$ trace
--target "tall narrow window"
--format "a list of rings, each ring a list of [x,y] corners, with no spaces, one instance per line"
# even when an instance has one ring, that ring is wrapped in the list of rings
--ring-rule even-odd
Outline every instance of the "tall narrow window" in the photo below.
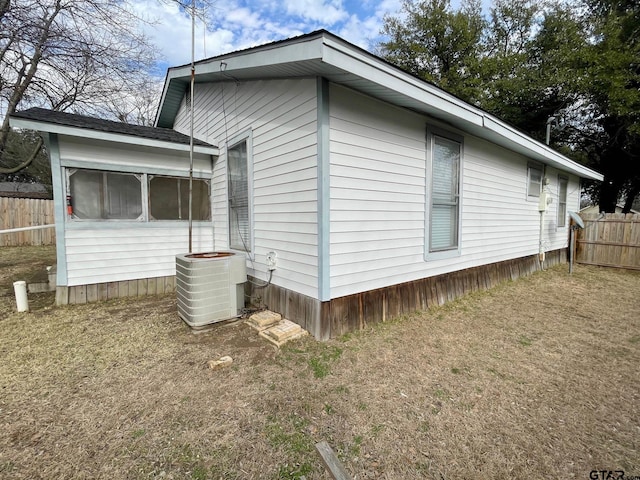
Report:
[[[69,170],[69,192],[71,196],[74,217],[80,219],[140,219],[142,215],[142,200],[140,176],[135,174],[109,172],[83,169]]]
[[[537,164],[530,163],[528,164],[527,177],[528,181],[527,188],[527,195],[530,197],[539,197],[542,188],[542,184],[543,170],[541,165]]]
[[[457,250],[459,246],[460,185],[460,172],[462,148],[462,143],[439,135],[432,134],[430,145],[431,150],[430,161],[430,204],[429,253],[444,251]]]
[[[252,248],[251,242],[249,210],[248,160],[248,150],[247,141],[246,139],[229,148],[228,153],[228,191],[229,213],[229,236],[230,248],[250,252]]]
[[[558,193],[557,226],[562,227],[566,226],[567,208],[567,198],[568,178],[559,175],[558,180]]]

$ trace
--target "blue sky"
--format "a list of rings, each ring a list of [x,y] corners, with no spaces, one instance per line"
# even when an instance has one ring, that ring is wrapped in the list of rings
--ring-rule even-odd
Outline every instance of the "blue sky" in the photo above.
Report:
[[[380,40],[380,32],[385,14],[397,15],[401,7],[401,0],[207,0],[210,5],[206,12],[207,26],[201,20],[196,23],[196,60],[295,36],[320,29],[325,29],[367,50],[373,50]],[[132,0],[138,12],[154,24],[145,26],[145,32],[158,48],[160,60],[159,73],[163,76],[167,67],[189,63],[191,52],[191,17],[178,7],[174,0]],[[451,0],[452,8],[458,8],[461,0]],[[482,3],[486,13],[491,0],[483,0]]]
[[[206,28],[201,20],[196,23],[196,60],[306,33],[323,28],[328,30],[363,48],[370,49],[377,44],[384,14],[397,14],[402,0],[233,0],[213,1],[207,11],[208,24]],[[189,16],[170,0],[135,0],[136,9],[155,24],[145,27],[145,31],[158,48],[163,67],[185,64],[190,61],[191,43],[191,21]]]

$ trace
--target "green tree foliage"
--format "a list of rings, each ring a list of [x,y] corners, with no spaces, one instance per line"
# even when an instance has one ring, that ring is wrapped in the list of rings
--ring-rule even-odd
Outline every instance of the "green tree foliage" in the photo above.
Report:
[[[618,198],[626,193],[625,212],[630,209],[634,199],[640,191],[640,4],[634,1],[591,0],[589,4],[588,30],[593,40],[583,49],[588,81],[584,86],[583,92],[593,110],[597,128],[593,135],[584,139],[583,144],[589,155],[590,162],[606,176],[599,193],[600,207],[606,211],[614,211]]]
[[[380,45],[380,53],[386,59],[413,74],[442,87],[452,93],[473,102],[480,86],[479,70],[481,53],[482,37],[485,25],[478,0],[464,1],[459,11],[453,11],[448,0],[428,0],[417,3],[404,0],[402,6],[405,18],[386,17],[382,32],[390,39]]]
[[[486,21],[477,6],[466,5],[453,12],[447,0],[425,0],[414,2],[405,0],[399,17],[386,17],[383,32],[389,40],[380,44],[382,54],[391,62],[485,109],[540,140],[544,140],[548,120],[553,117],[552,145],[566,154],[602,172],[606,176],[603,184],[591,186],[603,209],[613,211],[617,199],[626,193],[629,207],[640,188],[640,162],[638,158],[640,131],[640,34],[639,3],[633,0],[588,0],[545,2],[526,0],[495,0]],[[474,25],[458,35],[465,25]]]

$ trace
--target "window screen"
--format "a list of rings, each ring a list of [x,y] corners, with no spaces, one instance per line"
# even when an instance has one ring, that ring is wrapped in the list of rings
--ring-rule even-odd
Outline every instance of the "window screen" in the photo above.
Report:
[[[246,140],[228,149],[228,191],[229,213],[229,232],[230,248],[247,251],[251,251],[250,225],[249,212],[248,177],[247,164],[247,142]]]
[[[69,191],[72,198],[73,216],[79,219],[138,219],[142,214],[142,205],[141,182],[139,176],[134,174],[107,172],[92,170],[77,169],[69,172]]]
[[[459,194],[461,143],[446,138],[434,135],[433,137],[431,163],[431,206],[430,239],[429,246],[431,252],[456,248],[458,243]]]
[[[189,179],[161,176],[149,176],[149,204],[150,220],[189,220]],[[198,179],[192,179],[192,220],[210,220],[210,201],[209,184],[206,180]]]

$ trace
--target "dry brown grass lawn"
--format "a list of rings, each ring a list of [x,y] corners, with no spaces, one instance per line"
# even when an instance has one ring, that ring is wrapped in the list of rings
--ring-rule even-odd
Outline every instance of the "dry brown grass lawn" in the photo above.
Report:
[[[32,313],[15,314],[11,283],[52,262],[52,249],[2,248],[0,257],[0,478],[126,478],[223,479],[328,478],[312,446],[327,439],[356,479],[588,478],[591,470],[624,470],[627,475],[640,475],[640,273],[578,266],[570,278],[564,265],[469,297],[440,308],[416,314],[320,345],[308,337],[279,351],[259,339],[247,326],[237,322],[194,337],[177,317],[174,295],[54,308],[52,294],[30,295]],[[209,371],[206,361],[231,354],[235,364],[223,370]]]

